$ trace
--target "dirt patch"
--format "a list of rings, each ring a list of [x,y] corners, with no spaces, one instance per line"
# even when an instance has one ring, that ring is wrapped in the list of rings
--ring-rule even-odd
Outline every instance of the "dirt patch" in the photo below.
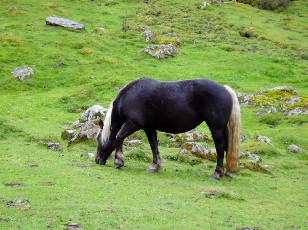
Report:
[[[23,184],[13,184],[7,183],[9,184],[3,184],[7,187],[16,188],[24,188],[27,186]]]

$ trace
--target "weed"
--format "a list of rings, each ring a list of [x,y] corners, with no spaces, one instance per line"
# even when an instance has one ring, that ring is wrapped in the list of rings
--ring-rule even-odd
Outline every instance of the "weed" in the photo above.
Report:
[[[0,139],[8,139],[11,134],[21,133],[22,131],[21,129],[14,126],[10,124],[5,120],[0,119]]]
[[[139,149],[129,151],[125,154],[125,158],[127,159],[139,161],[149,163],[152,161],[152,157],[148,150],[143,149],[141,148],[137,148]]]
[[[87,48],[82,50],[81,49],[80,54],[85,55],[90,55],[94,53],[95,51],[92,49]]]
[[[204,189],[200,192],[207,198],[212,199],[224,199],[236,201],[244,201],[244,198],[243,198],[237,194],[233,192],[227,191],[225,189],[219,188],[206,188],[208,189]]]
[[[15,36],[9,35],[5,35],[0,37],[0,44],[4,46],[18,46],[22,45],[22,39],[19,38]]]
[[[274,156],[281,155],[279,151],[276,148],[265,143],[264,143],[255,142],[251,144],[246,150],[253,153],[257,155],[266,156]]]
[[[262,115],[259,119],[259,122],[262,123],[264,123],[272,127],[276,127],[280,122],[281,119],[279,115],[273,114],[266,114]]]

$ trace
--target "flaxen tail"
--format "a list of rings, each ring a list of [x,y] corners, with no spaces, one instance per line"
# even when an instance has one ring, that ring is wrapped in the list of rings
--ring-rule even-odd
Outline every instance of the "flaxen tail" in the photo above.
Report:
[[[227,158],[227,162],[226,166],[227,170],[231,172],[235,172],[238,171],[239,167],[240,142],[241,117],[240,108],[236,93],[234,91],[231,87],[225,85],[225,87],[232,97],[233,105],[232,111],[229,119],[228,126],[228,143]]]

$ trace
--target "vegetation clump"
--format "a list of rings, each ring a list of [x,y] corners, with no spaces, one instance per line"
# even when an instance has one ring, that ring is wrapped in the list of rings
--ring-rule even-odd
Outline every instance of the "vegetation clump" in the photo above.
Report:
[[[261,9],[270,10],[280,10],[284,9],[288,7],[292,0],[238,0],[238,2],[240,2],[251,5],[251,6],[255,6]]]
[[[254,142],[250,145],[250,146],[246,148],[246,150],[253,153],[257,155],[266,156],[276,156],[281,155],[279,151],[273,146],[266,143]]]

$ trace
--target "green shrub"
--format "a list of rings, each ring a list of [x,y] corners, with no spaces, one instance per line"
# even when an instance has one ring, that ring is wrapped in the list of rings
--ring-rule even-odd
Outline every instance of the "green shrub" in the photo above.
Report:
[[[292,0],[240,0],[237,2],[240,2],[251,5],[251,6],[255,6],[261,9],[270,10],[281,10],[287,8],[291,1]]]

